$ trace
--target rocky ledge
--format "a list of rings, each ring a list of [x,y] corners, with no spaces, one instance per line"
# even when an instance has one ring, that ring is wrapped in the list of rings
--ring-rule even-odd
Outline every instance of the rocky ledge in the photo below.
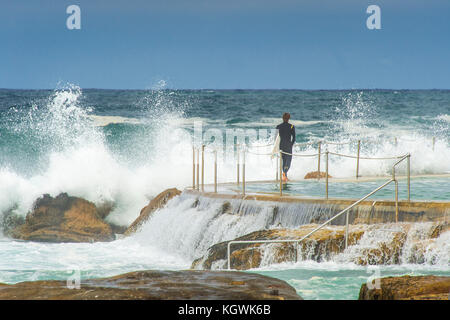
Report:
[[[376,288],[370,289],[366,284],[362,284],[359,295],[359,300],[449,300],[450,296],[450,277],[446,276],[403,276],[399,277],[388,277],[374,280],[373,286]],[[379,285],[378,290],[376,287],[377,281],[379,281]]]
[[[275,244],[234,244],[231,248],[230,262],[233,269],[241,270],[258,267],[262,265],[263,261],[268,264],[284,262],[285,261],[294,261],[296,257],[296,250],[294,245],[289,243]],[[300,244],[299,256],[302,260],[311,259],[318,261],[328,260],[335,253],[342,252],[345,246],[345,228],[342,226],[334,226],[330,227],[326,227],[314,233]],[[276,229],[256,231],[238,238],[234,240],[266,240],[289,239],[300,239],[318,226],[316,225],[306,225],[296,229]],[[227,250],[228,240],[214,245],[208,249],[206,255],[192,262],[192,269],[221,269],[226,268]],[[353,226],[349,233],[349,246],[357,242],[361,237],[365,229]]]
[[[54,198],[49,195],[44,195],[35,202],[32,210],[26,217],[24,223],[8,230],[7,234],[13,238],[25,240],[45,242],[81,242],[110,241],[115,239],[113,231],[110,225],[102,219],[107,216],[112,207],[98,208],[93,203],[81,198],[69,196],[64,192]]]
[[[362,224],[349,226],[348,246],[352,254],[347,257],[348,261],[360,265],[385,265],[401,263],[401,257],[405,250],[408,254],[408,263],[424,263],[427,250],[433,247],[437,238],[442,234],[449,231],[449,225],[444,222],[428,223],[425,233],[418,232],[417,227],[414,223],[395,223],[367,225]],[[300,243],[298,253],[293,243],[258,244],[232,244],[231,249],[230,262],[233,269],[243,270],[276,263],[295,261],[296,258],[303,260],[311,260],[319,262],[332,260],[332,257],[345,251],[345,226],[333,226],[324,227]],[[256,231],[240,237],[233,240],[275,240],[286,239],[299,240],[319,225],[311,224],[302,226],[295,229],[273,229]],[[209,248],[205,255],[193,261],[191,269],[223,269],[227,267],[227,247],[229,240],[214,245]]]
[[[284,281],[256,274],[236,272],[200,271],[186,270],[188,271],[138,271],[112,277],[99,279],[82,280],[78,289],[69,289],[66,281],[44,281],[24,282],[12,285],[0,284],[0,300],[13,300],[17,299],[28,300],[54,299],[63,300],[140,300],[144,299],[159,300],[168,300],[186,299],[205,300],[209,299],[220,300],[301,300],[294,289]]]
[[[181,194],[181,191],[175,188],[171,188],[164,191],[159,194],[149,202],[149,204],[142,209],[139,216],[127,229],[123,234],[127,236],[132,234],[139,230],[141,227],[150,217],[156,210],[161,208],[165,206],[170,199]]]
[[[152,213],[166,205],[169,200],[182,193],[178,190],[173,188],[164,191],[151,200],[147,206],[142,209],[139,216],[128,228],[108,223],[105,219],[113,208],[113,204],[109,203],[99,206],[82,198],[70,196],[66,193],[62,193],[55,197],[46,194],[36,200],[31,211],[27,214],[26,219],[11,214],[7,215],[2,224],[5,235],[17,239],[42,242],[85,242],[108,241],[115,240],[115,234],[120,234],[129,235],[135,232],[148,220]]]

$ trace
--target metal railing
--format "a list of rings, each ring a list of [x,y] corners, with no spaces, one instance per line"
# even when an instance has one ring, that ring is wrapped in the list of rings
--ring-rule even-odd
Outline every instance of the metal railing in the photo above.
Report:
[[[402,156],[377,158],[359,157],[359,142],[358,147],[357,165],[359,166],[359,159],[381,160],[394,159],[398,159],[392,166],[392,177],[387,181],[331,218],[314,229],[300,239],[285,239],[263,240],[251,240],[247,241],[241,240],[237,240],[229,241],[227,245],[227,255],[228,269],[230,269],[231,249],[231,244],[282,243],[296,243],[296,260],[298,255],[298,247],[301,242],[331,222],[346,213],[345,221],[345,248],[348,247],[349,219],[349,211],[366,199],[393,182],[395,185],[394,193],[395,199],[395,219],[398,223],[399,208],[398,201],[398,181],[396,175],[396,167],[406,159],[407,165],[407,187],[408,201],[410,201],[410,153]],[[204,192],[205,162],[205,144],[198,148],[193,147],[193,184],[192,189]],[[242,193],[245,197],[245,171],[246,149],[238,145],[237,148],[237,184],[239,187],[240,165],[242,166]],[[304,157],[313,157],[325,154],[325,173],[326,184],[325,182],[326,194],[325,199],[328,199],[328,181],[329,155],[344,156],[342,157],[356,158],[355,156],[347,155],[331,152],[327,151],[322,153],[305,155],[289,154],[293,156]],[[276,176],[280,182],[280,196],[282,196],[282,154],[286,152],[280,151],[277,163],[277,172]],[[217,150],[213,150],[214,158],[214,192],[217,192]],[[200,158],[201,160],[201,180],[200,177]],[[242,162],[239,154],[242,153]],[[200,148],[201,150],[201,159],[200,156]]]
[[[298,258],[298,248],[299,244],[313,234],[321,229],[334,220],[346,213],[345,236],[345,248],[349,247],[348,246],[349,224],[349,211],[360,203],[368,198],[388,185],[393,182],[395,183],[395,192],[396,222],[398,222],[398,215],[399,211],[398,206],[398,183],[396,179],[396,174],[395,169],[398,164],[406,159],[409,162],[410,155],[408,154],[403,157],[395,163],[392,167],[392,178],[387,181],[366,195],[355,202],[338,213],[334,216],[323,223],[308,233],[300,239],[286,239],[264,240],[233,240],[228,242],[227,247],[227,266],[229,271],[231,268],[231,244],[254,244],[277,243],[296,243],[296,262]]]
[[[278,161],[276,161],[276,170],[275,181],[279,183],[279,195],[283,197],[282,164],[282,155],[285,154],[297,157],[319,157],[318,170],[320,170],[320,156],[325,154],[325,199],[329,199],[329,161],[330,155],[356,159],[356,177],[359,178],[359,167],[360,159],[367,160],[399,160],[393,165],[396,166],[405,159],[407,159],[406,175],[407,177],[407,200],[410,201],[410,192],[411,188],[410,183],[411,170],[410,163],[410,154],[398,156],[384,157],[360,157],[360,140],[358,140],[357,156],[343,154],[335,152],[326,151],[313,154],[297,154],[284,152],[280,150],[278,155]],[[192,189],[204,192],[205,162],[204,158],[205,148],[205,144],[198,148],[193,147],[193,182]],[[246,152],[256,155],[272,156],[272,153],[257,153],[247,150],[244,145],[236,145],[236,186],[242,188],[242,195],[245,196],[246,190],[246,180],[245,176],[246,156]],[[213,150],[214,156],[214,192],[217,192],[217,150]],[[200,186],[200,148],[201,150],[201,189]],[[322,172],[317,171],[319,180]],[[395,187],[398,188],[398,182]],[[240,179],[242,176],[242,184]],[[330,142],[323,142],[328,144]],[[320,141],[319,148],[321,143]]]

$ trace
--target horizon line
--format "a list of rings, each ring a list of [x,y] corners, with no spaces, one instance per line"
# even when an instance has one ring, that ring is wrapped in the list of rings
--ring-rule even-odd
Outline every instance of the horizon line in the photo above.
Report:
[[[333,88],[320,88],[313,89],[291,88],[102,88],[88,87],[84,88],[80,87],[81,90],[105,90],[111,91],[115,90],[126,91],[143,91],[166,90],[193,91],[203,91],[207,90],[222,91],[235,91],[239,90],[244,91],[353,91],[357,90],[372,91],[434,91],[438,90],[442,91],[446,91],[450,90],[450,88],[381,88],[345,88],[341,89]],[[60,90],[65,88],[0,88],[0,90],[10,90],[33,91],[45,91]]]

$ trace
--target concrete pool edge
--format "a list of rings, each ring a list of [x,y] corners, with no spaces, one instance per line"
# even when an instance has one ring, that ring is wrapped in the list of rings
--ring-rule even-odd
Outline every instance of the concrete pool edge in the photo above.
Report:
[[[296,204],[310,204],[328,207],[331,214],[336,214],[359,199],[332,199],[310,198],[290,196],[285,195],[281,196],[274,194],[258,194],[254,193],[243,196],[242,194],[224,193],[202,192],[186,188],[183,192],[190,195],[199,196],[222,200],[235,200],[279,203]],[[398,222],[415,222],[442,221],[448,223],[450,219],[450,201],[415,201],[399,200],[399,211]],[[395,201],[389,200],[365,200],[349,212],[349,223],[380,223],[395,222]],[[342,224],[344,219],[336,219],[335,224]]]

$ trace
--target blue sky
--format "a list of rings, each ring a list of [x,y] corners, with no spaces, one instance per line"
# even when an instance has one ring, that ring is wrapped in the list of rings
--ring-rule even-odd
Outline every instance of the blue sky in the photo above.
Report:
[[[0,0],[0,88],[55,88],[59,82],[73,83],[85,88],[140,89],[150,88],[163,79],[173,88],[261,89],[268,88],[327,89],[368,88],[414,89],[450,88],[450,1],[436,0],[296,0],[157,0],[85,0],[81,1],[51,0]],[[68,30],[66,26],[66,8],[73,3],[81,7],[81,30]],[[370,30],[366,29],[367,7],[372,4],[380,5],[382,30]]]

